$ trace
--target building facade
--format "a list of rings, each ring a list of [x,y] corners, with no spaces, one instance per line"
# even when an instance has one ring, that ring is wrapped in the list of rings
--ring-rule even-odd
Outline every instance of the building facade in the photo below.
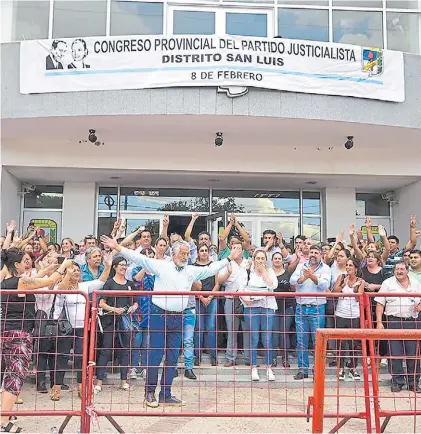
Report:
[[[108,0],[82,1],[15,1],[2,1],[2,62],[1,225],[17,217],[23,230],[33,219],[50,228],[55,237],[69,236],[77,240],[88,234],[108,233],[119,215],[127,219],[129,231],[145,223],[158,234],[165,214],[169,212],[172,232],[185,228],[192,212],[200,212],[197,229],[210,229],[215,242],[218,230],[232,211],[236,214],[252,236],[253,243],[260,244],[263,229],[282,231],[287,240],[302,232],[318,241],[333,236],[352,223],[362,228],[366,215],[406,241],[410,214],[421,214],[421,1],[252,0],[248,1],[130,1]],[[270,38],[280,36],[284,39],[372,47],[403,52],[404,101],[396,102],[332,94],[262,88],[257,84],[234,97],[217,86],[187,86],[129,89],[122,84],[120,89],[21,94],[21,40],[118,37],[126,35],[164,37],[191,35],[207,35]],[[222,132],[223,146],[214,146],[217,132]],[[354,137],[352,150],[343,146],[350,136]],[[95,130],[96,140],[92,143],[88,140],[89,130]]]

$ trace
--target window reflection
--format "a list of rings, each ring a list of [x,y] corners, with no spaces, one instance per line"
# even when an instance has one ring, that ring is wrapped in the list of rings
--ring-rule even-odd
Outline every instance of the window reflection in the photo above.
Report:
[[[212,205],[212,210],[217,212],[222,211],[228,211],[240,213],[260,213],[299,214],[300,210],[299,201],[299,192],[272,192],[250,191],[214,190],[214,201]]]
[[[317,241],[321,241],[321,219],[318,217],[303,217],[303,234],[307,237],[312,239],[313,240]]]
[[[87,37],[92,36],[102,36],[106,34],[106,26],[107,4],[107,0],[85,1],[54,0],[53,30],[53,38]]]
[[[303,214],[313,214],[318,215],[321,213],[320,204],[320,193],[318,192],[303,192]]]
[[[388,49],[402,51],[417,54],[421,53],[420,41],[421,21],[421,13],[409,13],[387,12],[386,19],[387,17],[387,31]]]
[[[98,206],[98,210],[117,210],[117,201],[118,187],[99,187]]]
[[[15,0],[11,1],[2,1],[1,4],[2,26],[10,25],[6,20],[11,19],[11,32],[10,36],[12,41],[20,41],[26,39],[44,39],[48,38],[49,19],[49,11],[50,5],[48,0],[42,1],[28,1]],[[6,40],[2,42],[10,42]]]
[[[131,1],[127,1],[113,0],[111,4],[111,35],[132,35],[155,34],[163,34],[163,3],[154,3]]]
[[[356,193],[356,198],[357,206],[356,215],[383,216],[390,216],[390,206],[388,202],[382,199],[381,194],[377,193]]]
[[[410,9],[421,10],[421,2],[418,0],[386,0],[386,7],[388,8],[403,9]]]
[[[291,39],[312,40],[317,41],[328,42],[329,40],[328,18],[329,14],[327,10],[297,9],[278,9],[278,35],[280,35],[284,38]]]
[[[41,185],[36,185],[34,190],[24,195],[24,208],[32,208],[55,209],[62,209],[63,201],[63,186]]]
[[[98,224],[97,235],[98,237],[102,235],[107,235],[111,234],[115,221],[116,223],[117,217],[115,213],[99,213],[98,216]]]
[[[120,194],[120,209],[134,211],[175,211],[198,212],[209,212],[209,190],[173,189],[137,188],[122,187]]]
[[[347,11],[333,10],[333,41],[338,43],[359,45],[369,47],[383,47],[382,16],[382,12],[354,11]]]
[[[173,33],[176,34],[192,34],[211,35],[215,34],[215,12],[192,11],[188,11],[174,10]]]
[[[146,230],[150,231],[152,236],[152,240],[156,240],[159,236],[160,232],[160,219],[148,219],[141,218],[137,219],[126,219],[126,234],[132,233],[138,229],[142,226],[144,226]]]
[[[252,36],[257,37],[267,37],[267,14],[239,13],[226,12],[226,33],[230,35]]]

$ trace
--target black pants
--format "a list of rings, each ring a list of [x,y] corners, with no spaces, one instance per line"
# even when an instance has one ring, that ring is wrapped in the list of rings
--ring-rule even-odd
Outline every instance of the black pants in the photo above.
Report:
[[[358,362],[357,354],[358,346],[355,340],[341,340],[338,345],[339,357],[339,362],[340,368],[344,368],[347,355],[350,359],[350,363],[351,369],[356,369]],[[355,318],[349,319],[336,316],[336,324],[337,328],[345,328],[360,329],[360,318]]]
[[[62,385],[64,380],[65,373],[68,369],[68,362],[70,355],[70,351],[73,347],[73,366],[76,370],[77,374],[77,383],[82,383],[82,370],[81,372],[82,364],[83,340],[83,328],[79,328],[74,330],[70,336],[60,337],[57,340],[57,369],[55,377],[55,385]]]
[[[50,381],[50,385],[54,385],[54,374],[56,370],[55,362],[56,360],[54,347],[56,346],[53,344],[46,348],[39,338],[35,341],[34,352],[36,359],[36,369],[37,385],[46,382],[46,374],[49,370]]]
[[[402,386],[406,383],[410,389],[417,385],[420,378],[420,343],[414,340],[389,340],[389,353],[391,357],[389,365],[389,371],[392,377],[392,384]],[[387,321],[388,329],[417,329],[417,325],[416,320],[403,320],[400,318],[392,316],[387,316]],[[403,367],[403,359],[406,363],[406,373]]]

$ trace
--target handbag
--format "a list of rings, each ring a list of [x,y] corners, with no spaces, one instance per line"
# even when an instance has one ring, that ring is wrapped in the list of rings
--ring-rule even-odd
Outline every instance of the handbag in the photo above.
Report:
[[[73,333],[73,327],[68,319],[68,315],[66,303],[66,299],[64,299],[63,308],[60,314],[58,319],[53,319],[55,307],[56,298],[57,296],[55,294],[53,301],[48,320],[47,321],[45,327],[42,331],[43,333],[40,337],[47,340],[55,340],[56,337],[68,336]]]
[[[234,300],[234,312],[235,316],[241,320],[245,319],[244,318],[244,306],[242,302],[240,297],[235,297]],[[247,280],[246,287],[249,283],[251,270],[249,268],[247,271]]]

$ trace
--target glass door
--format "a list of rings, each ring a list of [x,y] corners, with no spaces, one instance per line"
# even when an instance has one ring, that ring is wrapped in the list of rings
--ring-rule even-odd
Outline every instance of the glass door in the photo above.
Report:
[[[126,235],[130,234],[142,226],[151,232],[152,240],[156,240],[159,236],[162,230],[163,213],[151,214],[121,212],[120,216],[126,218]]]
[[[223,231],[227,223],[227,212],[220,212],[216,213],[210,215],[206,217],[207,225],[207,230],[211,235],[212,243],[218,246],[219,243],[218,238]]]

